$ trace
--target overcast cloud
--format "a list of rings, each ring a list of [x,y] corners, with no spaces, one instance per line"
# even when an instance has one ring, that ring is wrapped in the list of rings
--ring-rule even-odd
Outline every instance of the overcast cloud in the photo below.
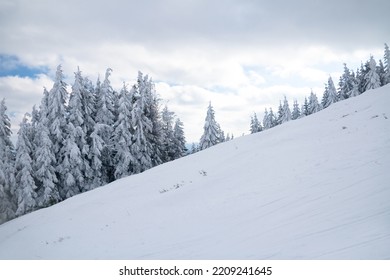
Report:
[[[322,96],[323,86],[330,74],[337,83],[345,61],[353,70],[372,55],[378,60],[382,59],[384,42],[390,43],[390,2],[386,0],[356,1],[349,0],[285,1],[234,0],[212,1],[201,0],[141,1],[84,1],[76,0],[58,1],[0,0],[0,68],[11,67],[22,69],[21,65],[35,69],[38,75],[19,78],[14,73],[0,77],[0,98],[6,97],[9,110],[13,116],[13,124],[19,123],[24,112],[31,111],[31,107],[40,101],[43,85],[51,89],[53,74],[57,65],[61,63],[70,85],[73,81],[73,73],[79,65],[84,74],[95,80],[99,74],[103,75],[107,67],[113,68],[112,82],[118,90],[124,80],[131,84],[136,77],[138,70],[153,77],[159,94],[184,122],[187,139],[191,142],[200,139],[208,102],[212,101],[216,111],[216,117],[225,131],[234,133],[235,137],[248,132],[251,113],[257,112],[261,117],[265,107],[276,107],[285,94],[292,105],[293,97],[300,102],[313,90],[318,96]],[[7,69],[0,69],[0,73],[5,73]]]

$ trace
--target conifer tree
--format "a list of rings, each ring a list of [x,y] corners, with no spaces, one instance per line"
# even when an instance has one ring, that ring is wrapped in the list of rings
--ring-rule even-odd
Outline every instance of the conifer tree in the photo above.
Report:
[[[167,162],[173,160],[174,158],[175,151],[174,142],[174,132],[173,128],[174,112],[169,111],[168,107],[166,105],[163,109],[162,114],[162,128],[163,142],[162,140],[163,148],[163,154],[162,158],[163,162]]]
[[[337,102],[338,101],[337,92],[332,79],[333,78],[329,77],[327,85],[325,86],[325,90],[322,101],[322,107],[325,108],[326,108],[332,104]]]
[[[292,118],[291,113],[288,102],[286,96],[284,96],[284,100],[282,110],[282,114],[281,123],[284,123],[290,121]]]
[[[251,134],[252,134],[262,131],[262,128],[260,123],[257,117],[256,113],[255,112],[251,118],[250,130]],[[229,137],[226,137],[230,139],[230,135],[228,134]]]
[[[206,149],[219,143],[220,143],[220,127],[218,123],[216,122],[215,117],[215,113],[210,101],[208,108],[207,113],[205,120],[203,136],[202,134],[199,145],[199,149],[202,150]]]
[[[364,77],[365,83],[365,91],[377,88],[381,86],[380,82],[380,78],[377,72],[376,65],[376,63],[373,57],[371,56],[368,67],[368,71]]]
[[[18,132],[18,138],[16,146],[16,160],[15,164],[16,176],[16,186],[17,206],[16,217],[32,211],[36,209],[36,200],[37,196],[36,191],[37,187],[35,184],[33,171],[32,164],[33,162],[31,157],[33,150],[31,135],[31,125],[28,121],[28,117],[31,117],[27,113],[23,119]]]
[[[132,172],[136,174],[144,171],[153,167],[151,156],[152,158],[153,149],[150,142],[148,140],[146,135],[151,134],[152,130],[152,124],[150,120],[146,116],[144,112],[146,104],[145,93],[144,91],[135,90],[132,94],[135,101],[132,110],[132,114],[131,116],[132,120],[133,136],[132,134],[133,139],[131,148],[131,152],[135,159],[135,161],[132,167]],[[134,86],[133,89],[137,89]]]
[[[100,153],[100,159],[102,166],[100,172],[101,180],[103,184],[108,183],[114,180],[113,170],[112,153],[113,153],[111,137],[113,130],[113,126],[115,121],[114,106],[114,92],[109,78],[113,69],[109,68],[106,71],[105,78],[102,84],[98,88],[96,93],[100,95],[96,95],[96,113],[95,120],[96,124],[94,128],[94,132],[95,140],[98,140],[97,136],[103,141],[99,144],[103,144],[101,146],[102,149],[99,152],[95,150],[95,156]],[[95,145],[96,148],[100,145]],[[95,160],[96,163],[96,157]]]
[[[37,127],[35,140],[36,148],[33,154],[34,161],[33,164],[33,170],[35,175],[37,190],[37,202],[36,200],[37,207],[46,207],[58,203],[61,199],[57,185],[58,181],[56,173],[56,160],[54,152],[53,142],[50,138],[50,133],[48,128],[49,124],[47,117],[47,108],[48,104],[45,100],[45,94],[41,103],[39,115],[39,121]]]
[[[295,98],[293,105],[292,118],[292,120],[296,120],[296,119],[300,118],[301,114],[300,108],[299,107],[298,102]]]
[[[304,117],[309,115],[310,114],[309,111],[309,104],[307,99],[305,96],[304,103],[302,106],[301,113],[301,117]]]
[[[384,84],[386,84],[390,83],[390,50],[387,44],[385,44],[384,59],[385,74],[384,79]]]
[[[321,107],[318,101],[317,95],[312,92],[314,91],[311,91],[309,98],[308,105],[308,109],[307,107],[308,113],[309,114],[313,114],[321,110]]]
[[[64,81],[64,75],[61,66],[60,64],[57,68],[55,80],[53,87],[50,91],[47,97],[47,116],[49,128],[50,137],[53,144],[53,149],[56,159],[56,164],[58,165],[61,159],[60,151],[62,147],[65,136],[65,131],[67,122],[66,119],[67,112],[66,105],[68,94],[66,88],[67,85]]]
[[[186,141],[185,139],[183,125],[184,125],[178,117],[175,122],[174,129],[174,134],[173,132],[175,149],[174,155],[174,159],[177,159],[182,157],[186,155],[187,151],[186,145]]]
[[[15,183],[14,172],[15,154],[15,150],[12,142],[10,138],[12,133],[10,120],[6,112],[7,109],[4,98],[0,103],[0,224],[14,217],[16,209],[16,201],[14,200],[15,194]]]
[[[343,100],[349,98],[352,92],[354,83],[354,78],[351,73],[351,72],[344,62],[344,71],[341,77],[340,77],[338,94],[338,98],[339,100]]]
[[[114,160],[115,171],[114,172],[115,179],[118,179],[127,176],[131,174],[132,165],[134,164],[135,160],[131,152],[132,140],[132,121],[131,117],[132,107],[132,97],[129,93],[125,84],[124,84],[119,96],[118,118],[114,126],[114,132],[113,136],[114,150],[115,155]]]

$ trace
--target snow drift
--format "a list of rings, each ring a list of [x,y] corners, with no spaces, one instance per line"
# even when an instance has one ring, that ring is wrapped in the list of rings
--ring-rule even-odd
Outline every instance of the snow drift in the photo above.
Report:
[[[390,259],[390,85],[378,89],[367,91],[362,95],[335,104],[320,112],[305,118],[289,122],[269,130],[223,143],[193,155],[151,169],[141,174],[122,179],[108,185],[74,197],[49,208],[43,209],[0,225],[0,259]]]

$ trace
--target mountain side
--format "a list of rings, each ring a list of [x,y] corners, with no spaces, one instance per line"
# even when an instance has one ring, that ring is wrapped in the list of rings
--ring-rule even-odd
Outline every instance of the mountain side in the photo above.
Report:
[[[255,134],[235,139],[200,152],[117,181],[89,192],[78,195],[51,207],[37,211],[0,225],[0,259],[390,259],[390,84],[333,105],[313,115]]]

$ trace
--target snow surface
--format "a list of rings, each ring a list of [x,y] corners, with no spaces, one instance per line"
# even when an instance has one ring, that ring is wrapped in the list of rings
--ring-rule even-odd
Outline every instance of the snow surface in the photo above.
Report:
[[[122,179],[108,185],[74,197],[49,208],[43,209],[0,225],[0,259],[390,259],[390,85],[363,93],[357,97],[333,104],[328,108],[308,117],[287,123],[263,132],[239,138],[149,170],[141,174]]]

